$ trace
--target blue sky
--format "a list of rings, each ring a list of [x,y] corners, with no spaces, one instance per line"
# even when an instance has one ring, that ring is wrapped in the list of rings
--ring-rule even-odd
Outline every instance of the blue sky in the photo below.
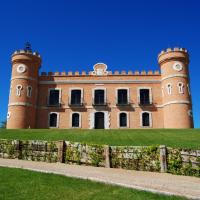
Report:
[[[91,70],[93,65],[98,62],[105,62],[108,66],[109,70],[151,70],[158,70],[157,55],[163,49],[176,46],[184,47],[189,50],[191,59],[190,68],[191,87],[193,100],[193,107],[195,127],[200,127],[200,97],[199,93],[200,73],[200,2],[195,0],[170,0],[166,1],[154,0],[57,0],[55,1],[51,0],[2,0],[0,3],[0,65],[1,69],[0,90],[1,97],[0,100],[0,122],[6,118],[11,70],[10,55],[17,49],[23,48],[25,41],[31,42],[33,49],[39,51],[42,56],[43,60],[41,71],[48,71]]]

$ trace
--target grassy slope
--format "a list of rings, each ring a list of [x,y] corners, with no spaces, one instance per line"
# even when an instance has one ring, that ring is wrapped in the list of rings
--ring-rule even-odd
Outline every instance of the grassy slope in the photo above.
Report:
[[[200,148],[200,129],[143,129],[111,130],[81,130],[75,129],[71,130],[51,129],[40,129],[12,130],[0,129],[0,138],[14,139],[37,140],[35,139],[42,140],[66,140],[80,142],[84,142],[98,144],[121,145],[155,145],[164,144],[168,146],[175,147],[195,148],[194,149]]]
[[[56,199],[63,200],[99,200],[123,200],[133,200],[157,200],[155,199],[163,200],[180,200],[184,198],[154,194],[147,192],[141,191],[115,186],[107,185],[100,183],[93,182],[79,179],[70,178],[62,176],[57,175],[34,172],[26,170],[18,169],[14,169],[4,168],[0,167],[0,199],[13,200],[17,199],[24,200],[52,200]]]

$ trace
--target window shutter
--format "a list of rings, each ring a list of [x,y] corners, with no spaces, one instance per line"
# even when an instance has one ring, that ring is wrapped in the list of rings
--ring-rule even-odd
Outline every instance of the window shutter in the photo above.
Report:
[[[94,129],[94,112],[91,112],[89,115],[89,127],[90,129]]]

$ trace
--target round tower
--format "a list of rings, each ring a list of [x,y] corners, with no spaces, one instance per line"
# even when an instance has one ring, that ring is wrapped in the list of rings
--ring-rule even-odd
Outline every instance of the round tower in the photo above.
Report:
[[[29,43],[27,43],[25,49],[21,50],[15,51],[12,56],[12,71],[10,87],[10,92],[8,108],[7,121],[7,128],[10,129],[33,128],[36,128],[36,108],[37,102],[38,80],[38,72],[41,64],[41,60],[40,55],[36,52],[32,52],[31,48]]]
[[[158,62],[160,66],[161,70],[161,83],[163,103],[164,128],[193,128],[192,108],[190,92],[189,77],[189,72],[188,68],[189,62],[189,56],[187,50],[183,48],[174,48],[173,50],[169,48],[165,51],[162,51],[158,57]]]

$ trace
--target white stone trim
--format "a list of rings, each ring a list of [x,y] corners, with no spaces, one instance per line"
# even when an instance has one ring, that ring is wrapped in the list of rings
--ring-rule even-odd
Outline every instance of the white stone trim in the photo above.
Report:
[[[127,90],[127,100],[129,104],[130,100],[130,88],[128,87],[117,87],[115,90],[115,100],[117,105],[118,101],[118,90],[125,89],[123,90]]]
[[[152,88],[147,86],[143,86],[145,87],[138,87],[137,90],[137,94],[138,104],[140,104],[140,90],[143,89],[148,89],[149,91],[149,100],[151,105],[153,102]]]
[[[60,117],[58,112],[49,112],[48,117],[48,127],[53,129],[54,128],[59,128],[59,125]],[[50,127],[50,115],[52,114],[57,114],[57,122],[56,127]]]
[[[129,128],[130,124],[129,117],[130,113],[125,111],[120,111],[119,113],[118,111],[117,118],[117,127],[121,129]],[[125,127],[120,127],[120,115],[121,113],[125,113],[127,117],[127,126]]]
[[[14,76],[11,78],[11,82],[12,81],[16,79],[22,79],[27,80],[38,81],[36,80],[38,79],[27,76]]]
[[[140,113],[140,127],[145,128],[151,128],[153,123],[152,120],[152,112],[147,111],[143,111],[141,112]],[[149,124],[151,125],[147,126],[143,126],[143,122],[142,117],[143,113],[148,113],[149,115]]]
[[[48,93],[47,104],[49,104],[50,91],[53,90],[59,90],[59,105],[61,102],[62,94],[62,90],[63,89],[59,88],[55,87],[57,88],[48,88]]]
[[[82,126],[82,119],[81,112],[71,112],[70,115],[70,120],[69,124],[70,122],[69,127],[72,128],[81,128]],[[79,114],[79,127],[72,127],[72,115],[75,114]]]
[[[180,94],[184,94],[184,83],[183,82],[179,82],[177,83],[178,91]]]
[[[14,103],[9,103],[8,106],[28,106],[33,107],[34,105],[30,103],[26,102],[12,102]]]
[[[162,81],[158,80],[57,80],[53,81],[39,81],[39,84],[45,84],[43,85],[50,84],[104,84],[108,83],[113,84],[121,84],[125,83],[123,84],[130,83],[159,83]]]
[[[189,76],[186,74],[172,74],[174,75],[170,75],[162,78],[161,81],[163,81],[170,78],[178,77],[182,77],[187,78]]]
[[[95,127],[95,113],[100,112],[104,113],[104,129],[110,129],[110,113],[107,111],[92,110],[89,114],[89,129],[94,129]]]
[[[107,101],[107,88],[103,87],[94,87],[96,88],[92,88],[92,102],[94,105],[95,94],[95,90],[104,90],[104,103],[108,102]]]
[[[7,113],[7,120],[9,120],[11,116],[11,112],[9,110]]]
[[[23,64],[19,64],[17,67],[17,72],[20,73],[24,73],[25,72],[27,67]]]
[[[28,85],[27,88],[27,97],[30,97],[28,98],[32,97],[32,90],[33,90],[32,86]],[[30,88],[30,92],[29,90]]]
[[[175,62],[172,67],[173,67],[174,70],[180,72],[178,71],[182,71],[183,67],[182,63],[180,62]],[[177,67],[177,65],[178,65],[178,66]]]
[[[190,101],[180,100],[175,101],[177,100],[173,101],[171,101],[161,105],[157,105],[156,107],[160,108],[164,107],[168,105],[175,104],[191,104],[191,102]]]
[[[69,102],[67,103],[71,104],[71,94],[72,90],[81,90],[81,103],[83,103],[83,100],[84,92],[83,88],[79,87],[71,87],[73,88],[69,88],[69,93],[68,100]]]

